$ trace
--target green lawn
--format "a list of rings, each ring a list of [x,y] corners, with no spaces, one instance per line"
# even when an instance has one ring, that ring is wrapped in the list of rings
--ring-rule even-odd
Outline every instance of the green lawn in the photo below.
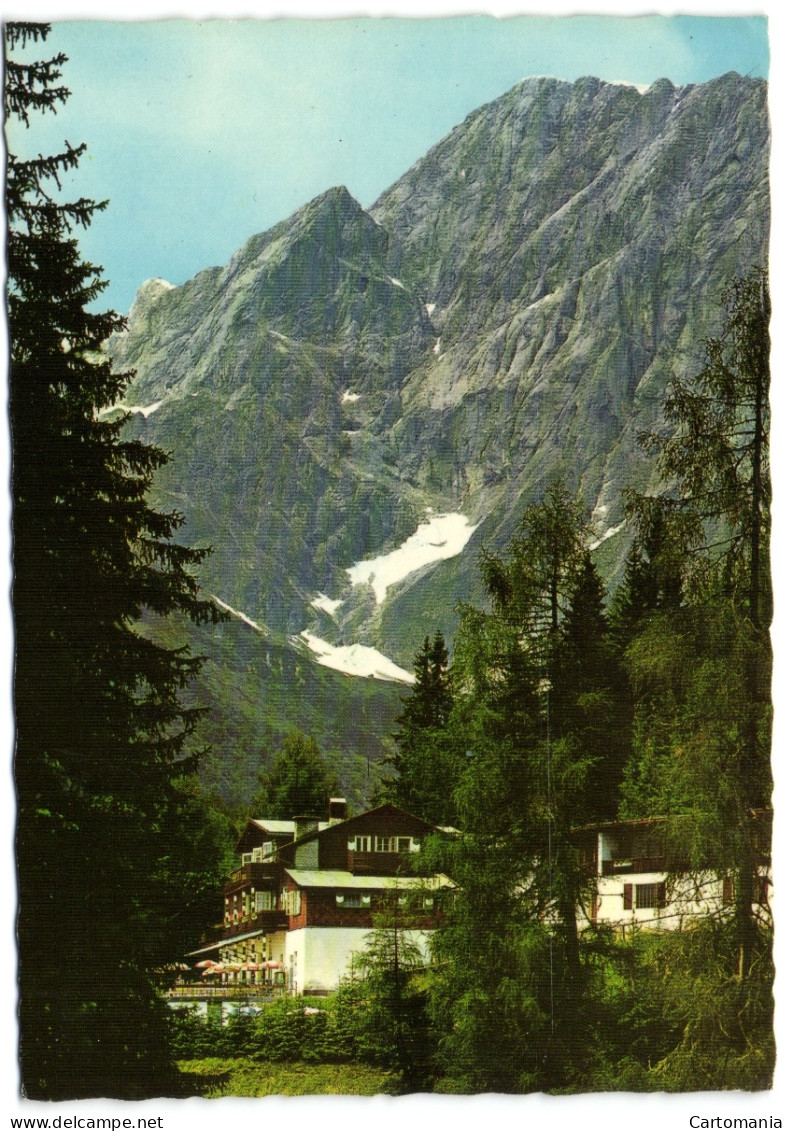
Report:
[[[188,1094],[214,1098],[230,1096],[251,1097],[270,1095],[315,1095],[320,1094],[365,1095],[392,1094],[394,1090],[393,1077],[386,1071],[358,1064],[308,1064],[304,1062],[261,1062],[243,1058],[208,1058],[178,1061],[178,1067]]]

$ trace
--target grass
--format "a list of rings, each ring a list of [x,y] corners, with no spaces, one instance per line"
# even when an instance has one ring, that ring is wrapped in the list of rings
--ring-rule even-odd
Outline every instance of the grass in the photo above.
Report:
[[[269,1095],[316,1095],[320,1094],[365,1095],[394,1094],[395,1086],[392,1075],[387,1071],[359,1064],[308,1064],[304,1062],[261,1062],[246,1058],[211,1058],[178,1061],[178,1067],[184,1083],[190,1094],[213,1098],[234,1096],[241,1097],[257,1097]]]

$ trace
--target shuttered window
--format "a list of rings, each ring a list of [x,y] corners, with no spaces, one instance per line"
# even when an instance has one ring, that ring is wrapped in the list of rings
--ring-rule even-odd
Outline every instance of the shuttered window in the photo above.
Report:
[[[371,906],[371,894],[358,892],[344,891],[346,892],[338,892],[335,897],[336,907],[353,908],[367,908]]]
[[[290,916],[296,916],[301,914],[301,894],[300,890],[294,890],[282,889],[281,902],[283,910]]]
[[[633,884],[625,884],[623,887],[623,906],[624,910],[633,910]]]
[[[663,908],[665,905],[665,885],[662,881],[661,883],[641,884],[636,885],[635,900],[636,909],[652,909]]]

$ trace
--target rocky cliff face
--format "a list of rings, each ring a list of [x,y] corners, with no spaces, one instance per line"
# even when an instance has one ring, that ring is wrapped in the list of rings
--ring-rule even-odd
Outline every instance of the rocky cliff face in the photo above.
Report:
[[[620,491],[650,481],[653,471],[637,450],[636,431],[658,419],[667,380],[700,365],[703,339],[719,326],[719,296],[728,279],[766,260],[768,219],[766,83],[731,74],[704,85],[676,88],[662,79],[645,92],[586,78],[574,83],[532,78],[471,115],[365,212],[343,188],[332,189],[268,232],[252,238],[225,268],[211,268],[179,288],[155,281],[141,288],[126,331],[109,345],[118,365],[137,370],[126,403],[136,409],[129,426],[174,454],[157,491],[186,514],[186,538],[215,548],[202,579],[207,589],[260,627],[272,646],[305,649],[319,638],[336,647],[369,646],[407,668],[426,631],[454,632],[454,602],[476,591],[478,545],[503,545],[526,507],[559,471],[579,489],[592,515],[603,570],[612,577],[624,552]],[[427,546],[405,565],[392,560],[371,570],[392,583],[375,591],[353,564],[394,551],[421,527]],[[448,543],[448,525],[422,526],[429,516],[454,513],[469,520],[459,543]],[[356,670],[350,651],[332,654],[337,667]]]

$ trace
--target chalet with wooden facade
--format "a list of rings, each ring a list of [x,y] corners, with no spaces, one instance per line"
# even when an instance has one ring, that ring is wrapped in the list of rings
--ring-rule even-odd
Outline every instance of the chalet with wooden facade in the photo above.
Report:
[[[582,913],[582,923],[607,924],[617,928],[674,929],[683,927],[691,919],[716,914],[729,908],[734,898],[733,876],[723,874],[715,867],[692,870],[676,850],[671,821],[662,817],[591,825],[576,831],[576,837],[585,867],[593,879],[591,900]],[[755,878],[755,913],[762,918],[770,917],[771,880],[770,873],[771,811],[762,811],[755,815],[752,840]]]
[[[283,985],[291,993],[326,993],[336,988],[354,953],[362,950],[371,931],[386,920],[396,921],[426,953],[429,933],[439,925],[444,895],[452,885],[445,875],[421,875],[415,866],[424,839],[439,829],[389,803],[348,819],[344,799],[331,799],[327,821],[302,816],[290,821],[250,820],[236,844],[241,863],[225,884],[223,922],[217,937],[190,955],[205,962],[208,976],[223,982]]]

